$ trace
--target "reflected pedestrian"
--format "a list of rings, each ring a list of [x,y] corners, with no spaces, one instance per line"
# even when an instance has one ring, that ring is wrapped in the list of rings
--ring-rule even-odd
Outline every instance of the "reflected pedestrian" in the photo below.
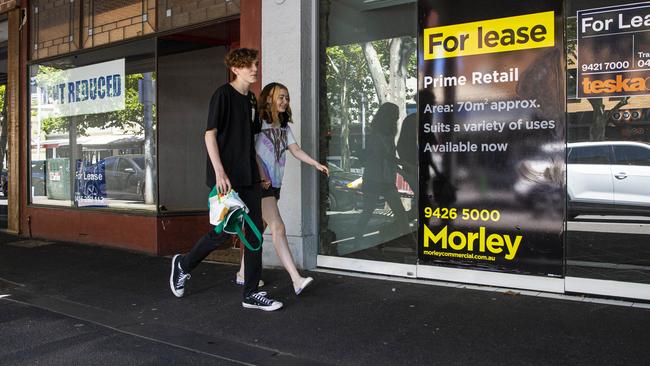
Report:
[[[399,107],[393,103],[388,102],[381,105],[374,117],[372,123],[372,129],[364,156],[365,164],[362,181],[363,203],[363,210],[357,223],[357,231],[362,236],[377,205],[378,197],[383,196],[393,212],[398,231],[401,235],[410,231],[406,213],[396,186],[397,161],[395,139],[397,132],[397,121],[399,117]]]

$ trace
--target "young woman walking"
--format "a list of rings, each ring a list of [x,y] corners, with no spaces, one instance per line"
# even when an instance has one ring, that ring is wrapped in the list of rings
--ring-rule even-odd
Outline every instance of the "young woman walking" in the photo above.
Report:
[[[263,220],[271,230],[273,244],[280,261],[291,277],[295,293],[299,294],[314,281],[312,277],[302,277],[296,268],[289,248],[284,223],[280,214],[277,203],[279,199],[286,159],[286,151],[289,150],[294,157],[324,173],[329,174],[328,168],[313,159],[299,147],[288,124],[292,121],[289,92],[287,87],[278,83],[270,83],[263,88],[258,102],[261,124],[261,132],[257,135],[255,144],[259,169],[262,182],[262,212]],[[244,269],[244,261],[242,260],[240,270],[237,275],[238,280],[243,277]]]

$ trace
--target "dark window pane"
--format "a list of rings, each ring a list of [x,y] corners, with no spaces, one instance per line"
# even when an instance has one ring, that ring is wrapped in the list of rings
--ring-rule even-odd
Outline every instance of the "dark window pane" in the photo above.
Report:
[[[106,170],[115,170],[115,164],[117,163],[117,159],[112,157],[110,158],[105,159],[105,166]]]
[[[614,146],[614,150],[616,159],[616,164],[624,165],[650,166],[650,148],[645,148],[637,146]]]
[[[127,159],[120,159],[118,165],[118,171],[123,172],[130,168],[132,169],[132,165],[130,163]]]
[[[568,158],[569,158],[568,163],[571,164],[609,164],[609,156],[610,146],[584,146],[582,147],[576,147],[572,148]]]
[[[132,159],[133,163],[137,165],[140,169],[144,169],[144,157],[137,157]]]

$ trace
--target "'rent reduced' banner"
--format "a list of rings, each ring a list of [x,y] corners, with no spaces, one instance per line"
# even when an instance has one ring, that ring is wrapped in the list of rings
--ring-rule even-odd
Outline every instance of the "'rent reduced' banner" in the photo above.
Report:
[[[48,67],[40,66],[38,73],[31,81],[33,86],[37,91],[38,105],[47,111],[49,117],[63,117],[102,113],[123,110],[125,106],[125,58],[111,61],[85,66],[62,70],[53,69]]]
[[[526,274],[563,276],[563,241],[565,200],[564,175],[565,151],[565,82],[562,1],[503,1],[430,0],[418,2],[419,27],[418,32],[418,80],[420,179],[419,263]]]

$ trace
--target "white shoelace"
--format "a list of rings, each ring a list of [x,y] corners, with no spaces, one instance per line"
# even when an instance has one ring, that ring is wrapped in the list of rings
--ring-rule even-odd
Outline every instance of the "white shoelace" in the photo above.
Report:
[[[274,302],[273,301],[265,297],[267,294],[268,293],[264,291],[260,291],[262,292],[255,293],[251,296],[265,305],[270,305]]]
[[[179,272],[179,276],[176,287],[183,287],[186,280],[190,279],[191,277],[192,276],[188,273],[185,273],[180,266],[178,266]]]

